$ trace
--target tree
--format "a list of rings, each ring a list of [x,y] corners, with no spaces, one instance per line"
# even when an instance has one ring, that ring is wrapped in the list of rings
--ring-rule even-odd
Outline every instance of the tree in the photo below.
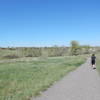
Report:
[[[79,42],[75,41],[74,39],[72,42],[71,40],[71,54],[74,55],[78,55],[80,50]]]

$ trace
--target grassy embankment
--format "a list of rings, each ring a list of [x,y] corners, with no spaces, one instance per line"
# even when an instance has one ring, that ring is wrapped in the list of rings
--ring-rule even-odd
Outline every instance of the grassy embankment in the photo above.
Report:
[[[39,59],[32,61],[27,61],[19,62],[21,61],[9,63],[0,63],[0,100],[30,100],[31,97],[39,95],[41,91],[44,91],[56,81],[60,79],[64,76],[69,72],[75,69],[79,66],[85,61],[83,56],[78,56],[74,57],[63,57],[49,58],[42,60],[44,59]]]

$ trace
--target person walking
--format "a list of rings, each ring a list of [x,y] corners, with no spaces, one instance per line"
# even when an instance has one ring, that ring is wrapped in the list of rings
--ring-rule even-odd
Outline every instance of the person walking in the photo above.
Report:
[[[96,58],[95,54],[92,54],[91,59],[91,64],[94,70],[95,68],[96,70]]]

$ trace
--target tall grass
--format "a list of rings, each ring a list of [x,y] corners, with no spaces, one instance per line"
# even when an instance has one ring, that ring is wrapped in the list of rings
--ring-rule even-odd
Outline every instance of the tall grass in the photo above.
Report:
[[[5,63],[0,63],[0,100],[29,100],[34,96],[36,96],[40,94],[40,92],[45,90],[50,86],[56,81],[60,79],[64,76],[69,72],[75,69],[79,66],[84,62],[84,57],[80,56],[81,57],[77,56],[78,57],[60,57],[44,59],[40,59],[32,61],[30,61],[24,62],[26,61],[21,62]]]
[[[100,53],[95,54],[97,55],[96,64],[97,62],[96,67],[97,65],[97,69],[100,73]]]
[[[21,57],[19,58],[24,57],[40,57],[41,56],[46,57],[44,56],[48,57],[63,56],[68,54],[68,49],[70,48],[66,47],[60,47],[54,46],[56,47],[24,47],[10,48],[0,48],[0,58],[6,58],[6,59],[10,58]]]

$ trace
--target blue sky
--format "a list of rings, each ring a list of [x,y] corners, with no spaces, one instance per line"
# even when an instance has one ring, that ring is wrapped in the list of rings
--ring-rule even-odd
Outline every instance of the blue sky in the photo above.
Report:
[[[69,45],[70,41],[72,40],[76,40],[80,42],[80,44],[95,45],[100,45],[100,1],[98,0],[0,0],[0,46],[45,46],[60,45],[58,46],[65,45]]]

